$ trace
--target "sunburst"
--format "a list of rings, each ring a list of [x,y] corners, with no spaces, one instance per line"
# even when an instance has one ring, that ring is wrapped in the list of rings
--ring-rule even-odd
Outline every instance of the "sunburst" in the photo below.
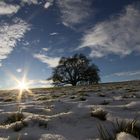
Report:
[[[32,95],[33,94],[31,90],[29,89],[29,85],[30,86],[32,82],[27,80],[25,76],[22,76],[24,77],[20,80],[19,80],[15,78],[16,80],[17,85],[16,89],[20,90],[19,91],[19,93],[17,99],[18,101],[22,101],[21,100],[23,93],[27,92],[28,94]]]
[[[31,80],[27,80],[27,76],[25,75],[27,75],[25,72],[22,78],[20,80],[15,76],[9,72],[8,73],[8,74],[11,78],[13,80],[13,84],[15,81],[15,87],[11,88],[14,89],[19,90],[18,96],[17,97],[17,101],[20,102],[22,98],[23,94],[26,94],[34,96],[33,95],[33,94],[31,90],[29,88],[32,83],[32,81]]]

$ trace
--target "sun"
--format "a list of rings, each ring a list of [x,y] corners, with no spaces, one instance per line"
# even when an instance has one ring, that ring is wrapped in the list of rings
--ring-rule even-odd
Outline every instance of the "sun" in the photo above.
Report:
[[[7,74],[12,81],[14,86],[9,89],[14,90],[15,90],[15,91],[17,94],[16,99],[19,104],[20,103],[23,101],[27,101],[28,99],[29,98],[34,97],[34,94],[30,88],[32,87],[30,86],[34,84],[34,81],[29,79],[27,76],[27,71],[25,68],[23,75],[20,79],[18,78],[9,71],[7,71],[6,70]],[[18,107],[19,108],[20,108],[19,105],[18,103]]]
[[[32,81],[27,79],[26,75],[25,73],[21,79],[16,78],[14,75],[10,74],[10,75],[13,80],[14,83],[15,81],[15,87],[12,88],[15,89],[19,91],[17,98],[17,101],[21,102],[21,101],[23,94],[26,94],[28,96],[29,95],[33,96],[33,94],[31,90],[29,89],[31,84],[32,84]]]
[[[31,83],[28,81],[27,81],[25,76],[20,80],[19,80],[15,78],[16,80],[17,85],[16,89],[20,90],[19,91],[19,95],[18,93],[17,100],[20,101],[21,101],[23,93],[24,94],[28,94],[26,93],[31,94],[32,94],[32,92],[29,88],[29,87]]]
[[[29,89],[28,84],[26,81],[22,80],[23,81],[18,81],[18,86],[17,87],[18,89],[23,91]]]

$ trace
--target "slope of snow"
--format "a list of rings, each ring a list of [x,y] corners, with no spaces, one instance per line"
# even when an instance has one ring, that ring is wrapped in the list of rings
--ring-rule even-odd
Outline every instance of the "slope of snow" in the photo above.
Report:
[[[18,92],[14,91],[4,91],[0,92],[0,139],[9,140],[47,140],[96,140],[100,140],[99,132],[97,126],[100,124],[104,126],[111,132],[112,130],[112,122],[115,122],[116,119],[123,120],[132,120],[137,117],[137,122],[140,122],[140,107],[139,109],[140,101],[140,91],[139,82],[130,83],[126,83],[105,84],[97,86],[87,86],[71,87],[67,87],[55,89],[35,89],[32,96],[28,95],[28,93],[24,93],[20,104],[16,100]],[[3,124],[13,113],[17,113],[19,110],[24,116],[23,120],[7,124]],[[117,135],[117,140],[137,140],[136,138],[123,132]],[[106,119],[103,121],[98,118],[91,115],[92,112],[101,113],[97,110],[103,110],[103,112],[106,112]],[[17,131],[14,130],[15,127],[21,128]],[[13,101],[6,101],[10,98]]]

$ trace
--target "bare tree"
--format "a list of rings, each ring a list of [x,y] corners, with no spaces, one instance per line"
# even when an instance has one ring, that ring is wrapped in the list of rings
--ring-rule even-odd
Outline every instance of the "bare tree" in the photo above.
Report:
[[[85,55],[81,54],[76,54],[72,57],[67,57],[69,58],[64,57],[63,56],[59,62],[58,66],[53,69],[53,73],[51,78],[48,78],[53,80],[54,84],[72,84],[70,85],[76,86],[78,84],[89,84],[98,83],[100,80],[99,74],[99,70],[97,66],[96,65],[91,63],[91,62]]]

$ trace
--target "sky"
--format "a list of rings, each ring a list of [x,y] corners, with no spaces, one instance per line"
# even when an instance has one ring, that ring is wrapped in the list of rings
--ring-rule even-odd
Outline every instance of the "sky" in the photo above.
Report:
[[[16,83],[13,77],[15,77],[20,80],[26,72],[27,79],[32,83],[31,87],[46,87],[50,85],[52,81],[45,80],[51,76],[53,68],[58,65],[58,63],[61,57],[68,57],[73,55],[76,53],[82,53],[92,60],[92,62],[98,66],[100,70],[101,82],[113,82],[129,80],[140,80],[140,0],[0,0],[0,89],[13,87]]]

